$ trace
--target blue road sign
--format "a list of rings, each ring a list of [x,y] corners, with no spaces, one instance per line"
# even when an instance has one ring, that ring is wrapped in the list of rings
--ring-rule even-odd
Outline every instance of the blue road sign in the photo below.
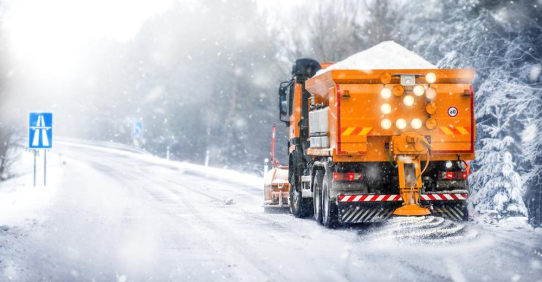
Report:
[[[52,148],[53,127],[52,120],[53,120],[52,113],[30,113],[29,120],[29,148],[34,149],[48,149]]]
[[[143,136],[143,122],[141,121],[135,121],[133,125],[132,133],[132,137],[135,138],[139,138]]]

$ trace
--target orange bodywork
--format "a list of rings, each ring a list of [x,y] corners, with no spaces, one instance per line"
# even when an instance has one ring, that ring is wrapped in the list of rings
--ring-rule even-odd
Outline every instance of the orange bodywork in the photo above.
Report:
[[[305,89],[314,96],[314,103],[329,106],[328,121],[330,148],[311,148],[307,150],[307,155],[320,156],[332,156],[334,162],[382,162],[389,161],[389,152],[386,148],[386,144],[394,145],[392,137],[412,132],[425,137],[431,146],[430,155],[431,160],[474,160],[475,121],[473,107],[474,99],[470,83],[474,77],[474,71],[470,69],[411,69],[407,70],[374,70],[370,71],[350,70],[332,70],[305,81]],[[400,96],[392,95],[386,99],[381,97],[380,92],[385,87],[391,89],[400,83],[399,75],[414,74],[419,76],[416,80],[416,85],[422,85],[426,88],[433,87],[438,94],[431,102],[425,95],[419,96],[413,95],[411,87],[405,86],[405,92]],[[430,72],[436,74],[437,79],[435,83],[428,85],[423,77]],[[399,129],[394,125],[398,118],[406,119],[408,126],[404,129]],[[411,106],[405,106],[402,99],[407,95],[413,96],[415,103]],[[418,117],[422,122],[421,128],[415,129],[411,127],[409,122]],[[391,74],[391,81],[384,85],[380,78],[383,73]],[[387,130],[381,126],[382,119],[389,119],[393,125]],[[380,107],[385,103],[391,106],[391,113],[383,114]],[[436,107],[436,112],[429,114],[426,108],[432,101]],[[430,118],[436,121],[436,126],[431,129],[427,122]],[[400,147],[395,147],[395,155],[401,155]],[[294,107],[299,110],[301,104],[296,101]],[[296,124],[292,124],[291,129],[295,134]],[[419,159],[423,161],[427,156],[422,154]],[[291,122],[296,123],[295,118]]]
[[[290,124],[289,128],[290,132],[290,138],[299,138],[300,134],[299,121],[301,116],[302,102],[302,95],[300,94],[299,95],[295,95],[293,107],[294,112],[292,117],[295,117],[290,119]],[[296,82],[295,87],[295,93],[301,93],[303,88],[302,84]]]
[[[358,162],[393,162],[398,165],[399,191],[404,202],[402,207],[396,209],[394,214],[406,216],[427,215],[432,213],[426,207],[422,207],[419,202],[422,185],[421,176],[425,170],[421,166],[423,161],[427,165],[430,161],[470,160],[474,159],[475,124],[474,109],[474,95],[471,83],[474,77],[474,71],[470,69],[404,69],[400,70],[330,70],[305,81],[305,88],[311,95],[311,103],[315,109],[327,110],[327,132],[325,136],[329,137],[329,147],[310,147],[305,153],[314,158],[330,155],[335,163]],[[406,167],[415,169],[415,180],[407,179]],[[320,130],[322,122],[315,118],[315,129]],[[299,120],[294,111],[294,124]],[[323,136],[320,131],[317,136]],[[429,79],[425,80],[428,73]]]

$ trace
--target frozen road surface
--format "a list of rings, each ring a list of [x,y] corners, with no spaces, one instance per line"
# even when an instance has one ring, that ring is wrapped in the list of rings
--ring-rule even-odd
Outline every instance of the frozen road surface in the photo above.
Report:
[[[79,143],[58,142],[49,154],[49,186],[31,187],[32,175],[27,173],[0,185],[0,281],[263,281],[542,281],[542,233],[522,225],[505,224],[493,225],[459,224],[437,218],[395,218],[382,225],[345,227],[329,231],[310,219],[297,219],[286,213],[265,214],[262,207],[262,185],[259,178],[221,170],[165,161],[140,153]]]

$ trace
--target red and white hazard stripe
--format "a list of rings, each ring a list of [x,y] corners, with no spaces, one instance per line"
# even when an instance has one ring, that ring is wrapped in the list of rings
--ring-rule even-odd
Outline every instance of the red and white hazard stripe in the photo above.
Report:
[[[420,199],[426,201],[433,201],[452,200],[466,200],[468,195],[469,194],[463,193],[443,193],[441,194],[433,193],[431,194],[422,194],[420,195]]]
[[[366,194],[364,195],[339,195],[338,198],[339,202],[372,202],[397,201],[401,201],[403,200],[401,196],[399,195],[374,195]]]

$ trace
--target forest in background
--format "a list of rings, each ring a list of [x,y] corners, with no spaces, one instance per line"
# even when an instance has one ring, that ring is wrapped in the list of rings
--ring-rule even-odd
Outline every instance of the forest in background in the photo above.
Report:
[[[277,154],[283,162],[287,160],[286,129],[278,120],[277,90],[279,82],[288,79],[291,66],[296,58],[309,57],[320,61],[335,62],[387,40],[392,40],[417,53],[440,68],[475,68],[476,76],[474,82],[477,125],[476,158],[469,180],[472,188],[471,205],[478,210],[497,210],[502,215],[529,215],[532,225],[542,224],[542,149],[540,131],[542,103],[542,3],[536,0],[508,1],[472,0],[446,1],[354,1],[301,1],[288,9],[261,9],[254,0],[222,0],[178,1],[168,10],[147,20],[134,37],[125,42],[104,38],[95,40],[80,54],[84,59],[71,62],[78,67],[62,73],[47,73],[20,66],[17,57],[11,55],[10,39],[5,31],[0,34],[0,173],[3,179],[9,177],[7,148],[25,137],[27,112],[37,109],[55,112],[57,135],[134,144],[162,158],[169,147],[172,159],[261,174],[263,159],[269,156],[271,127],[276,124],[278,129]],[[131,125],[136,120],[144,121],[144,138],[135,140],[131,138]],[[10,8],[0,1],[0,16]],[[44,107],[44,100],[52,105]]]

